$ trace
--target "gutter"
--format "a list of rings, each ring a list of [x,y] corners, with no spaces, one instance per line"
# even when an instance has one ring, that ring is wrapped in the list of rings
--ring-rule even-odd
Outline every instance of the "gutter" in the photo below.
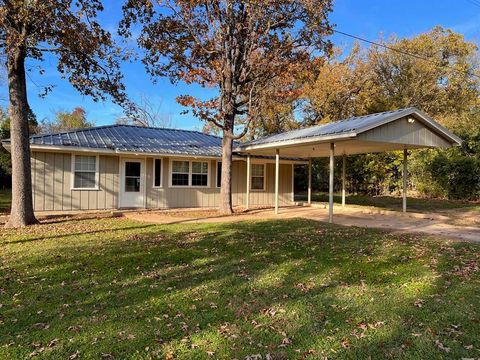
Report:
[[[125,151],[114,149],[91,148],[85,147],[78,147],[55,145],[57,146],[49,145],[30,144],[30,150],[35,151],[48,151],[74,153],[80,152],[81,153],[90,153],[110,155],[129,155],[140,156],[167,157],[205,159],[221,160],[222,156],[218,156],[197,154],[166,153],[148,152],[143,152]],[[280,158],[284,162],[304,164],[309,162],[307,160],[292,158]],[[246,161],[246,154],[232,154],[232,158],[235,160],[242,160]],[[252,158],[258,158],[268,160],[274,159],[273,156],[252,155]],[[5,149],[10,152],[11,147],[9,141],[2,141],[2,144]]]

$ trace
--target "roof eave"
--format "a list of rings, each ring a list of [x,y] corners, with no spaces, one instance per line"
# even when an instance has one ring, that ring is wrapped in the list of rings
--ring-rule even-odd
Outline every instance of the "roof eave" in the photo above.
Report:
[[[312,143],[327,142],[334,140],[347,140],[353,138],[357,136],[357,132],[349,132],[347,133],[330,135],[326,135],[311,137],[307,137],[289,140],[257,144],[240,146],[234,149],[236,151],[243,152],[247,152],[250,150],[277,148],[288,147],[296,145],[307,145]]]

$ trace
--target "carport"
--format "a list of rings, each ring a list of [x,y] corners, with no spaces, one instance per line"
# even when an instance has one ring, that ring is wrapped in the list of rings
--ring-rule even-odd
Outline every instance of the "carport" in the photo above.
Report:
[[[377,153],[403,150],[403,212],[407,211],[408,150],[424,148],[447,148],[461,145],[461,139],[456,136],[426,114],[414,107],[356,117],[302,129],[285,132],[257,139],[240,145],[235,150],[240,153],[247,155],[247,169],[250,163],[250,155],[275,156],[275,214],[279,212],[279,179],[280,157],[293,157],[308,160],[308,204],[311,205],[312,181],[312,173],[311,166],[313,158],[329,157],[329,222],[333,223],[333,204],[334,166],[335,156],[342,156],[342,206],[345,206],[346,156],[356,154]],[[250,195],[250,186],[249,171],[247,170],[247,203]]]

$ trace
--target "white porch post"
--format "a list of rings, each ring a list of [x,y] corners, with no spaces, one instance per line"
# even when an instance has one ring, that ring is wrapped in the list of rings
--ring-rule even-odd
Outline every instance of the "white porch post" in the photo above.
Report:
[[[329,174],[329,223],[333,223],[333,204],[334,172],[334,143],[330,143],[330,153]]]
[[[312,160],[313,159],[309,158],[308,169],[308,192],[307,199],[308,205],[311,205],[311,201],[312,185]]]
[[[343,154],[342,173],[342,207],[345,207],[346,187],[346,156],[347,155]]]
[[[276,149],[275,164],[275,214],[278,214],[279,198],[279,149]]]
[[[246,174],[246,178],[247,176],[246,183],[246,210],[250,209],[249,208],[250,198],[250,174],[251,162],[251,158],[249,154],[247,156],[247,162],[246,167],[247,165]]]
[[[407,175],[408,177],[407,168],[407,160],[408,156],[407,149],[404,149],[403,158],[403,213],[407,212]]]

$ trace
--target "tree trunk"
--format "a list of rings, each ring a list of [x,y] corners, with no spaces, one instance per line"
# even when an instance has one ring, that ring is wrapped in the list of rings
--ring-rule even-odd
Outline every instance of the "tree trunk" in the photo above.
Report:
[[[18,48],[8,52],[7,59],[9,94],[10,105],[9,106],[9,114],[11,121],[11,145],[12,169],[12,202],[10,218],[5,227],[21,227],[37,223],[33,210],[32,193],[31,170],[29,138],[28,109],[25,72],[25,66],[26,48]]]
[[[231,189],[232,167],[232,153],[233,143],[232,134],[228,131],[224,131],[223,136],[222,145],[222,163],[221,186],[221,193],[219,211],[223,214],[233,214],[232,199]]]

